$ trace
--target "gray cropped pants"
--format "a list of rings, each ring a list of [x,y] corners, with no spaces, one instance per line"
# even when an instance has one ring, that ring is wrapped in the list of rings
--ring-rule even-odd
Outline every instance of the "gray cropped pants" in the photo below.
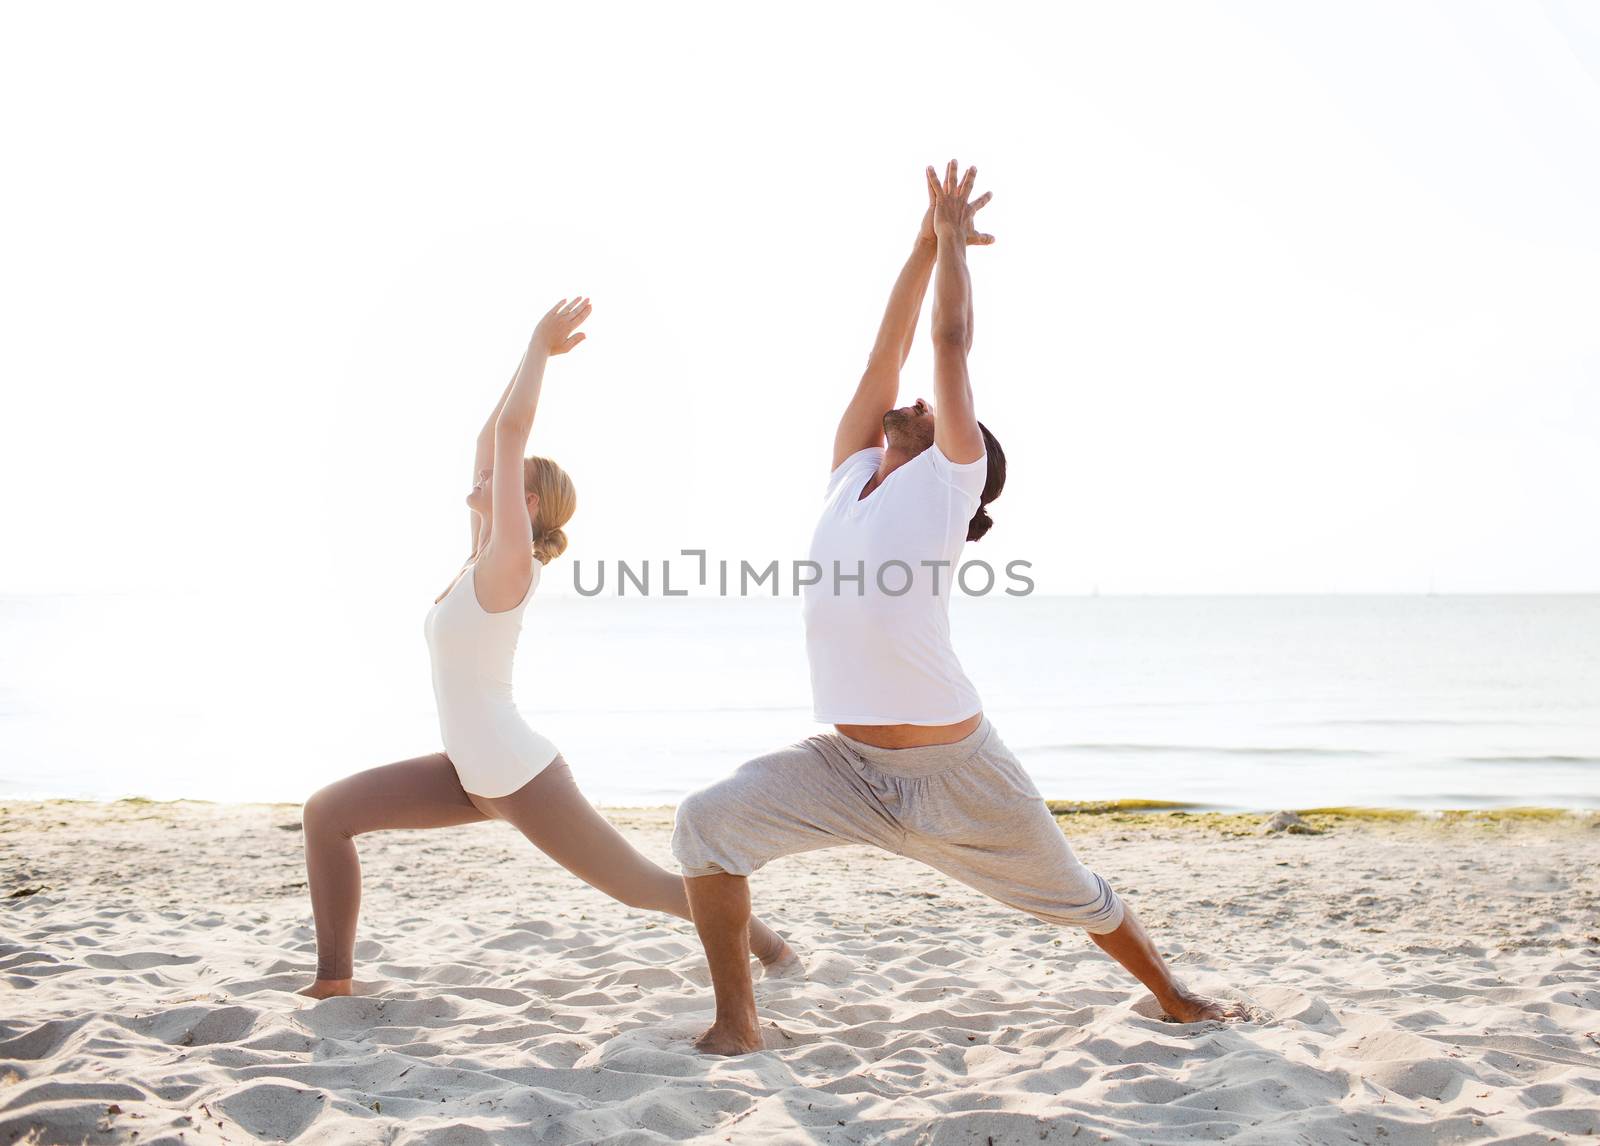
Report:
[[[1080,863],[1029,777],[986,718],[970,736],[951,744],[901,749],[878,748],[831,731],[746,762],[728,778],[688,796],[678,807],[672,847],[686,877],[723,873],[746,876],[780,856],[850,844],[865,844],[916,859],[1007,905],[1054,924],[1078,926],[1099,935],[1116,930],[1124,918],[1123,903],[1105,880]]]

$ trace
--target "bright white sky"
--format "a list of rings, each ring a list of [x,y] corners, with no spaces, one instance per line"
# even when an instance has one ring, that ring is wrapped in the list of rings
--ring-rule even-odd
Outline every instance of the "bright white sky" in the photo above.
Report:
[[[968,556],[1032,559],[1042,592],[1545,591],[1600,589],[1600,396],[1600,6],[1582,3],[1382,3],[993,6],[610,6],[409,8],[392,5],[8,5],[0,19],[0,98],[4,111],[0,592],[202,585],[251,593],[384,586],[412,598],[441,589],[463,555],[472,439],[539,313],[567,292],[596,298],[588,344],[552,365],[533,440],[578,480],[574,557],[656,559],[694,545],[731,558],[802,557],[827,467],[831,436],[923,207],[922,166],[953,156],[978,164],[996,247],[974,252],[976,400],[1012,459],[994,534]],[[933,395],[923,346],[906,373],[902,400]]]

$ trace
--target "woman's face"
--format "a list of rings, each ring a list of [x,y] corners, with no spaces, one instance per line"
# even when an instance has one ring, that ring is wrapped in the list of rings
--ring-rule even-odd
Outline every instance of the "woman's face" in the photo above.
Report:
[[[466,497],[466,502],[469,507],[487,518],[490,514],[492,503],[491,483],[493,470],[485,469],[479,472],[477,480]],[[538,530],[537,516],[540,500],[536,493],[525,491],[525,502],[531,528]]]

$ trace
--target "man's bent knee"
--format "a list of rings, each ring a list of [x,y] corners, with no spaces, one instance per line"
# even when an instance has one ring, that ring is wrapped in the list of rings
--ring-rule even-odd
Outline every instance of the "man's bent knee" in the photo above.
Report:
[[[676,813],[671,848],[684,876],[690,878],[720,874],[747,876],[755,868],[736,853],[737,822],[731,802],[724,797],[725,782],[689,794],[679,805]]]

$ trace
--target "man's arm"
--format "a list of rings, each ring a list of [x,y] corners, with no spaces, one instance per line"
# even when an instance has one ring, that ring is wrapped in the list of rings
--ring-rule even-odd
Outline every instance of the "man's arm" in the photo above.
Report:
[[[935,266],[938,247],[934,216],[939,187],[930,167],[928,171],[929,203],[914,246],[892,290],[867,367],[837,430],[832,464],[835,468],[853,453],[884,443],[883,416],[893,407],[898,391],[900,371],[910,352],[924,297]],[[973,214],[990,200],[987,193],[967,208],[961,233],[966,246],[993,244],[994,236],[977,232],[972,228]]]
[[[883,416],[893,407],[898,391],[900,371],[910,351],[923,301],[935,263],[936,242],[929,226],[919,233],[915,244],[894,285],[865,370],[856,391],[839,424],[834,445],[832,468],[836,468],[850,455],[867,448],[883,444]]]
[[[952,463],[973,463],[984,456],[985,445],[976,417],[967,363],[973,335],[973,314],[970,277],[966,263],[966,239],[974,212],[990,199],[987,193],[971,204],[968,200],[976,177],[976,168],[970,168],[958,185],[956,179],[957,163],[951,159],[941,184],[930,167],[927,174],[934,203],[933,211],[937,248],[932,326],[936,412],[935,445]]]

